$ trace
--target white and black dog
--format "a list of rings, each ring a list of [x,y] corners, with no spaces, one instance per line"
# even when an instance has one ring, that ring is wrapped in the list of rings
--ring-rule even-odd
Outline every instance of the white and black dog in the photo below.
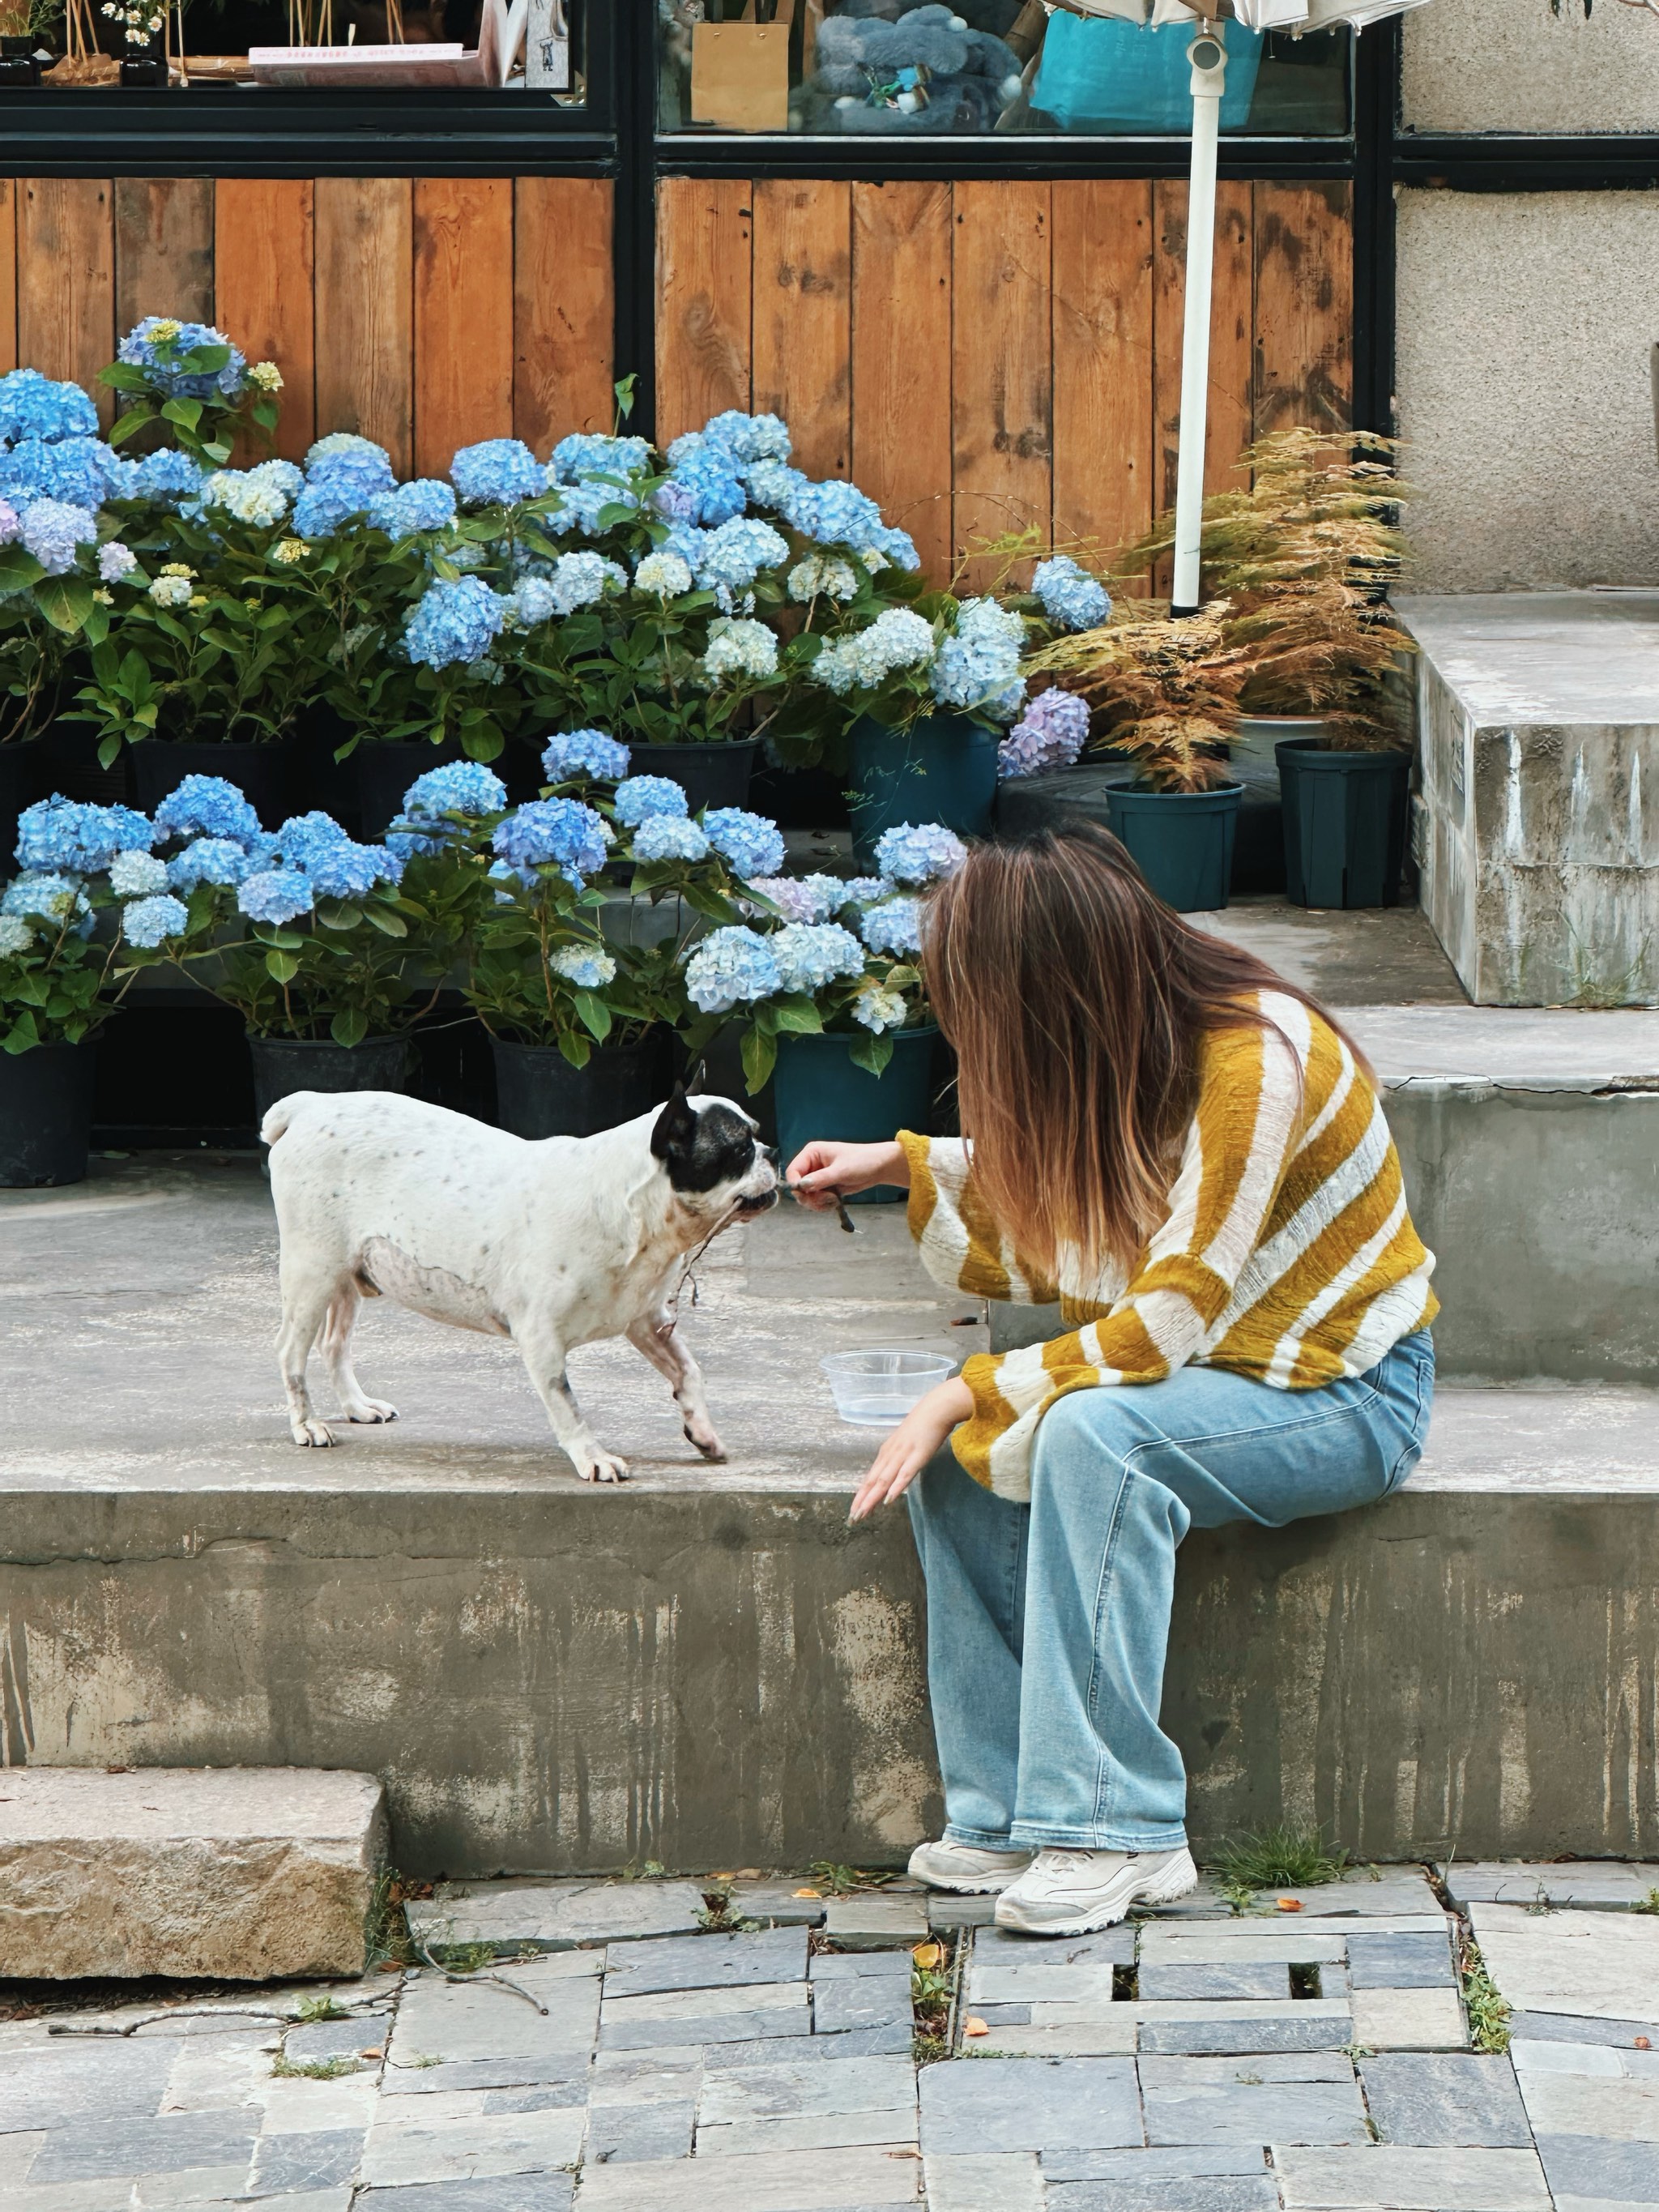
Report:
[[[589,1341],[623,1334],[670,1382],[687,1437],[708,1461],[726,1456],[709,1416],[702,1373],[676,1326],[673,1295],[685,1256],[733,1222],[759,1216],[777,1201],[777,1172],[750,1117],[728,1100],[678,1091],[662,1109],[589,1138],[525,1140],[441,1108],[389,1092],[294,1093],[274,1104],[262,1124],[280,1233],[282,1322],[277,1350],[295,1443],[325,1447],[335,1438],[313,1413],[306,1377],[310,1352],[319,1341],[343,1415],[349,1422],[389,1422],[396,1409],[364,1395],[351,1365],[351,1337],[362,1297],[384,1296],[443,1323],[512,1338],[547,1409],[555,1436],[584,1480],[612,1483],[627,1476],[626,1462],[599,1444],[576,1403],[565,1372],[568,1351]]]

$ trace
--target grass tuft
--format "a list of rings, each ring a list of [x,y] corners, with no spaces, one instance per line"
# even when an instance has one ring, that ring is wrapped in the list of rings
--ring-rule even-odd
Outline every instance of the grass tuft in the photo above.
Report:
[[[1280,1823],[1233,1838],[1220,1849],[1213,1863],[1218,1883],[1238,1911],[1246,1908],[1255,1893],[1266,1889],[1300,1889],[1328,1884],[1346,1870],[1347,1856],[1340,1849],[1328,1846],[1319,1832],[1299,1830]]]
[[[283,2054],[278,2054],[273,2061],[271,2073],[274,2078],[302,2078],[318,2081],[331,2081],[357,2073],[360,2062],[354,2057],[343,2056],[307,2061],[290,2060]]]
[[[1649,1890],[1645,1898],[1632,1909],[1638,1914],[1659,1915],[1659,1886]]]
[[[1510,2040],[1510,2024],[1511,2008],[1493,1984],[1478,1946],[1471,1940],[1464,1941],[1459,1968],[1474,2048],[1485,2053],[1501,2054],[1508,2051]]]

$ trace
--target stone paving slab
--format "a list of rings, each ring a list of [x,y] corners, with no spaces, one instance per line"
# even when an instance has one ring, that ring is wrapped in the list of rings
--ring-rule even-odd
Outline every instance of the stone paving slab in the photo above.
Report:
[[[1455,1861],[1437,1870],[1452,1901],[1461,1911],[1475,1903],[1508,1903],[1525,1907],[1545,1904],[1555,1909],[1628,1911],[1645,1904],[1659,1887],[1659,1863],[1588,1861],[1547,1863],[1484,1861],[1459,1864]]]
[[[1569,1911],[1540,1914],[1511,1905],[1476,1903],[1470,1908],[1470,1922],[1492,1980],[1515,2010],[1631,2020],[1651,2008],[1659,1988],[1659,1917]]]
[[[1587,2136],[1659,2145],[1659,2080],[1646,2081],[1528,2070],[1520,2076],[1522,2094],[1534,2135]]]
[[[1042,2167],[1033,2154],[932,2154],[923,2161],[928,2212],[1046,2212]]]
[[[800,1978],[806,1972],[808,1931],[804,1927],[763,1929],[760,1931],[645,1940],[631,1945],[606,1966],[606,2000],[625,1995],[777,1982]]]
[[[1139,1955],[1143,1972],[1152,1965],[1189,1966],[1199,1961],[1220,1966],[1269,1963],[1297,1964],[1339,1963],[1346,1958],[1349,1923],[1334,1930],[1291,1921],[1281,1926],[1265,1926],[1259,1923],[1218,1930],[1214,1941],[1206,1941],[1201,1928],[1145,1927],[1140,1936]]]
[[[925,1900],[919,1894],[860,1894],[828,1902],[823,1925],[826,1937],[846,1950],[875,1950],[912,1946],[927,1939],[929,1929]]]
[[[1273,2163],[1286,2212],[1550,2212],[1550,2201],[1540,2163],[1533,2150],[1431,2149],[1376,2145],[1366,2148],[1321,2148],[1273,2145]]]
[[[873,2208],[915,2203],[920,2200],[922,2171],[918,2156],[893,2157],[882,2147],[823,2150],[806,2158],[790,2151],[712,2160],[705,2166],[696,2159],[617,2166],[587,2165],[582,2170],[575,2200],[578,2212],[873,2212]]]
[[[1060,2059],[1134,2054],[1138,2045],[1138,2028],[1130,2006],[1125,2004],[1076,2022],[1055,2019],[1043,2008],[1038,2021],[989,2024],[988,2034],[963,2043],[963,2052],[985,2057]],[[1054,2008],[1054,2014],[1065,2008]]]
[[[1577,2136],[1540,2136],[1536,2147],[1559,2212],[1587,2203],[1595,2206],[1646,2206],[1659,2204],[1659,2163],[1649,2144]]]
[[[1018,2060],[991,2059],[970,2065],[937,2065],[923,2069],[920,2080],[921,2142],[926,2152],[1036,2151],[1053,2147],[1111,2148],[1140,2144],[1142,2132],[1134,2064],[1126,2058],[1066,2059],[1039,2068]]]
[[[1149,2145],[1188,2145],[1221,2142],[1260,2147],[1270,2142],[1310,2144],[1362,2144],[1370,2141],[1364,2106],[1350,2068],[1342,2081],[1265,2081],[1248,2060],[1235,2065],[1229,2078],[1213,2073],[1194,2079],[1180,2058],[1142,2057],[1139,2069]]]
[[[786,1881],[738,1881],[732,1882],[727,1893],[732,1916],[777,1926],[822,1926],[827,1907],[825,1899],[808,1883]],[[711,1890],[722,1887],[711,1878]]]
[[[410,1903],[405,1910],[415,1940],[434,1950],[483,1943],[499,1948],[531,1947],[554,1950],[696,1932],[705,1909],[702,1891],[688,1881],[604,1883],[549,1881],[441,1884],[430,1903]]]
[[[1659,2017],[1644,2021],[1533,2012],[1517,2008],[1512,2012],[1510,2026],[1512,2040],[1634,2046],[1641,2038],[1659,2050]]]
[[[976,1964],[1048,1966],[1056,1967],[1089,1965],[1127,1966],[1135,1962],[1137,1930],[1133,1925],[1121,1925],[1081,1936],[1042,1939],[994,1926],[975,1934],[972,1954]],[[1140,1939],[1143,1943],[1155,1940],[1154,1924],[1144,1923]]]
[[[809,1977],[814,1984],[824,1981],[851,1978],[893,1979],[908,1985],[914,1964],[908,1950],[888,1952],[818,1953],[810,1960]]]
[[[1358,2066],[1370,2115],[1383,2142],[1418,2148],[1527,2148],[1532,2135],[1512,2066],[1504,2057],[1464,2053],[1426,2054],[1395,2053],[1362,2057]]]
[[[1170,1964],[1143,1961],[1138,1972],[1140,1997],[1150,2000],[1207,2000],[1291,1999],[1288,1966],[1278,1962],[1229,1961],[1224,1964]]]
[[[1299,1887],[1293,1886],[1256,1892],[1255,1911],[1276,1910],[1281,1899],[1292,1900],[1306,1916],[1374,1917],[1435,1911],[1440,1907],[1425,1872],[1420,1868],[1382,1867],[1352,1869],[1330,1883]]]
[[[1354,2042],[1374,2051],[1462,2051],[1468,2047],[1468,2033],[1457,1989],[1353,1989],[1350,1998]]]

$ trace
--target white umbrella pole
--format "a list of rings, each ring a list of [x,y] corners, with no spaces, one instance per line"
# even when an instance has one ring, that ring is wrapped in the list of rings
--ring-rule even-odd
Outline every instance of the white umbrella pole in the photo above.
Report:
[[[1187,237],[1187,258],[1171,613],[1177,617],[1198,612],[1201,596],[1200,555],[1211,333],[1218,124],[1227,58],[1219,27],[1206,22],[1188,49],[1194,106]]]

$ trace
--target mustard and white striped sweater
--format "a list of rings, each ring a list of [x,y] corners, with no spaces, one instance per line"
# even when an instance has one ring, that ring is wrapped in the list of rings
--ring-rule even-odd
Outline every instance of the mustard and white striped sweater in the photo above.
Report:
[[[1030,1492],[1030,1457],[1039,1419],[1058,1397],[1073,1389],[1157,1382],[1187,1363],[1224,1368],[1280,1389],[1302,1389],[1366,1372],[1399,1340],[1431,1322],[1438,1307],[1429,1283],[1435,1262],[1417,1236],[1407,1211],[1398,1160],[1376,1091],[1333,1028],[1297,999],[1266,991],[1257,1000],[1276,1029],[1242,1028],[1212,1033],[1201,1047],[1200,1097],[1164,1222],[1127,1272],[1114,1267],[1091,1281],[1062,1264],[1058,1288],[1034,1277],[977,1198],[963,1142],[900,1133],[911,1170],[909,1224],[928,1270],[943,1285],[979,1296],[1029,1304],[1060,1301],[1072,1332],[1028,1349],[971,1357],[963,1368],[975,1411],[955,1432],[952,1448],[967,1473],[1000,1496],[1023,1500]]]

